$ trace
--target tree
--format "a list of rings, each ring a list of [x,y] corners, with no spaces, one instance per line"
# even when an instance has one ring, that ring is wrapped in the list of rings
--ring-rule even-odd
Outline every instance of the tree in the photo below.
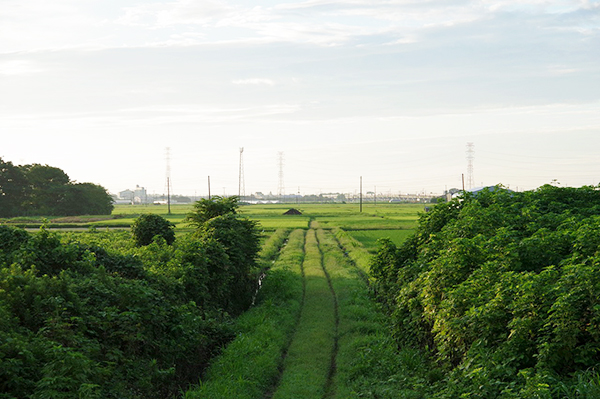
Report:
[[[21,169],[10,162],[5,162],[0,157],[0,217],[10,217],[18,215],[21,212],[22,206],[25,200],[27,191],[27,180]]]
[[[196,227],[200,227],[209,220],[215,217],[230,214],[236,214],[239,206],[239,199],[237,196],[225,197],[215,196],[210,199],[202,199],[194,203],[194,211],[189,213],[188,214],[185,220],[191,225]]]
[[[29,187],[30,193],[26,206],[28,213],[32,211],[36,214],[43,215],[57,215],[61,214],[58,210],[60,202],[64,202],[67,191],[66,187],[70,182],[70,178],[64,171],[59,168],[46,165],[34,164],[21,166],[26,177]]]
[[[203,199],[195,203],[193,212],[189,213],[186,219],[190,224],[197,227],[194,237],[210,246],[216,253],[225,252],[226,258],[217,256],[210,260],[208,269],[211,294],[218,296],[225,310],[231,314],[239,314],[248,308],[252,301],[252,296],[256,289],[256,276],[258,269],[256,260],[260,245],[260,234],[256,228],[256,222],[238,216],[237,212],[238,204],[238,197],[224,197],[216,196],[209,200]]]
[[[85,214],[100,215],[109,215],[114,208],[113,201],[104,187],[91,183],[73,183],[65,186],[65,194],[62,200],[57,207],[58,213],[62,215],[81,215]]]
[[[174,224],[159,215],[153,214],[142,214],[136,219],[132,225],[132,231],[135,241],[138,246],[144,246],[152,243],[155,236],[159,236],[165,239],[165,240],[169,245],[173,243],[175,239],[175,234],[173,230]]]
[[[91,183],[79,183],[71,182],[69,177],[65,172],[58,168],[46,165],[34,164],[16,166],[9,162],[4,162],[0,157],[0,217],[11,217],[23,215],[59,215],[63,216],[91,214],[98,215],[111,213],[113,209],[112,199],[104,187]]]
[[[226,255],[225,259],[219,256],[209,259],[209,282],[212,293],[222,292],[221,299],[223,308],[230,314],[239,314],[247,309],[251,305],[253,293],[256,289],[258,266],[256,260],[260,245],[260,235],[256,227],[256,222],[245,218],[241,218],[231,214],[221,215],[210,219],[194,233],[195,238],[213,247],[213,251],[221,252],[216,248],[221,249]]]

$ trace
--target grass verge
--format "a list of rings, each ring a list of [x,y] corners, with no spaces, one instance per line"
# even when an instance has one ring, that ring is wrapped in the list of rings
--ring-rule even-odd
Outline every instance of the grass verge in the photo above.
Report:
[[[362,243],[357,240],[351,235],[343,229],[335,229],[333,232],[341,248],[345,254],[354,264],[360,270],[363,275],[368,275],[370,267],[371,258],[372,256]]]
[[[297,323],[303,296],[303,286],[301,268],[303,258],[304,230],[294,230],[290,235],[287,243],[265,279],[257,298],[257,305],[238,318],[236,322],[237,337],[225,348],[222,354],[213,363],[198,385],[184,393],[185,399],[206,398],[216,399],[223,398],[252,399],[261,398],[278,380],[284,353],[289,344],[291,336]]]
[[[305,277],[305,299],[298,325],[284,362],[284,370],[279,384],[272,397],[274,399],[320,399],[324,397],[326,384],[331,364],[331,355],[334,349],[335,331],[334,301],[330,287],[322,267],[321,254],[314,230],[309,230],[306,235],[305,258],[303,266]]]
[[[335,236],[327,231],[319,231],[319,239],[324,256],[324,263],[327,269],[337,296],[339,316],[338,348],[336,362],[336,371],[333,383],[335,388],[330,398],[344,399],[355,398],[401,398],[408,399],[425,398],[430,390],[429,386],[436,378],[437,374],[429,373],[428,365],[420,352],[409,348],[398,351],[395,343],[390,334],[386,319],[370,296],[366,283],[360,277],[355,265],[349,257],[345,256]],[[348,241],[343,240],[344,234],[337,232],[337,239],[348,246]],[[361,246],[350,246],[349,255],[361,248]]]
[[[266,239],[262,246],[259,256],[262,261],[267,264],[274,263],[279,256],[280,252],[282,248],[285,244],[291,230],[289,229],[278,229]]]

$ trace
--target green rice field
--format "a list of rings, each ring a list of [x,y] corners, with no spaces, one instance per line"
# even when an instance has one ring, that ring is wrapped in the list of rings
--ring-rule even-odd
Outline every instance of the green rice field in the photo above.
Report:
[[[402,230],[395,229],[397,230],[357,230],[347,231],[350,235],[361,243],[366,248],[371,252],[375,251],[377,247],[377,240],[384,238],[389,238],[394,244],[399,245],[414,231],[410,229]]]
[[[364,204],[361,212],[358,204],[268,204],[244,205],[239,208],[239,213],[258,223],[265,235],[278,229],[308,229],[312,227],[330,230],[339,228],[348,232],[371,252],[377,248],[377,239],[387,237],[397,244],[410,235],[415,227],[418,216],[426,207],[422,204]],[[28,217],[0,220],[0,223],[31,229],[37,229],[44,224],[51,229],[74,230],[86,230],[90,228],[126,229],[142,214],[148,213],[159,214],[174,223],[178,235],[192,230],[185,221],[186,214],[193,210],[193,204],[175,204],[170,207],[170,213],[167,205],[116,205],[111,215],[64,217]],[[292,208],[298,210],[302,215],[283,215]]]

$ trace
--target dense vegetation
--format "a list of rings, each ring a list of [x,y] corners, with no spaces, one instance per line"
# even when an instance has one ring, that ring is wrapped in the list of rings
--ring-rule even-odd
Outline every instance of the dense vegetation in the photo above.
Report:
[[[94,215],[101,215],[110,214],[113,208],[112,199],[104,187],[91,183],[81,183],[73,182],[65,172],[58,168],[40,164],[20,165],[14,165],[10,162],[5,162],[0,157],[0,217],[28,216],[37,215],[51,216]]]
[[[314,399],[331,398],[423,398],[424,389],[406,389],[406,382],[422,364],[416,351],[404,351],[398,354],[396,344],[390,336],[385,316],[380,312],[370,296],[364,277],[369,255],[365,248],[339,229],[335,237],[330,231],[310,229],[306,231],[297,229],[289,233],[289,239],[265,278],[254,307],[237,319],[235,324],[236,338],[212,364],[199,385],[185,393],[185,398],[237,399],[290,398]],[[284,233],[280,229],[267,240],[266,247],[275,248]]]
[[[141,214],[134,222],[131,227],[132,234],[136,244],[139,246],[149,245],[154,239],[157,236],[161,237],[169,245],[173,243],[175,239],[174,224],[161,216],[156,214]]]
[[[195,383],[210,358],[232,337],[231,318],[242,313],[250,306],[255,292],[258,267],[259,236],[254,223],[229,212],[209,218],[192,233],[178,237],[170,246],[159,233],[149,245],[137,246],[129,232],[96,232],[58,236],[43,229],[35,234],[0,225],[0,398],[174,398],[188,383]]]
[[[282,355],[287,347],[296,325],[301,307],[303,292],[302,276],[300,271],[303,259],[304,231],[280,229],[267,240],[261,252],[261,258],[274,261],[257,296],[255,306],[236,319],[234,327],[236,337],[213,363],[198,385],[186,392],[185,399],[200,398],[223,399],[235,398],[241,399],[264,398],[280,375],[282,363]],[[283,251],[278,252],[283,245]]]
[[[503,189],[482,192],[438,205],[422,216],[417,232],[397,248],[391,241],[384,241],[371,266],[375,292],[393,319],[393,333],[401,348],[417,348],[430,362],[421,396],[440,398],[600,398],[600,382],[598,366],[600,359],[600,192],[597,187],[562,188],[546,185],[534,191],[518,193]]]

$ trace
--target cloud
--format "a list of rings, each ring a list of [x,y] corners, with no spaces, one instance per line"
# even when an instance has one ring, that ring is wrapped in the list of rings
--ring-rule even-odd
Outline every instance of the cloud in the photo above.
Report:
[[[232,80],[231,84],[240,85],[266,85],[271,86],[276,85],[274,81],[270,79],[258,78],[252,78],[250,79],[244,79]]]
[[[214,22],[231,16],[237,14],[237,8],[219,1],[207,0],[201,2],[197,2],[189,0],[178,0],[169,2],[144,4],[123,8],[124,12],[120,17],[116,19],[115,23],[129,26],[157,28],[188,24],[203,25],[207,25]]]
[[[44,70],[32,62],[27,60],[10,60],[8,61],[0,61],[0,75],[25,75],[39,73],[44,71]]]
[[[572,29],[590,34],[589,21],[593,16],[594,5],[576,0],[493,0],[474,1],[464,0],[442,1],[393,0],[382,2],[375,2],[364,0],[312,0],[296,3],[277,4],[273,6],[249,6],[238,3],[226,3],[218,1],[193,2],[189,0],[168,1],[123,8],[125,12],[116,23],[158,31],[183,25],[197,34],[194,38],[180,36],[157,40],[164,45],[185,45],[205,43],[243,42],[268,43],[307,43],[320,46],[345,45],[402,45],[423,40],[423,34],[435,29],[441,30],[441,35],[451,38],[451,33],[477,23],[509,18],[513,28],[535,23],[537,32],[550,27],[556,29]],[[507,31],[495,31],[494,35],[501,37]]]
[[[565,65],[552,65],[548,67],[547,68],[546,73],[550,75],[551,76],[559,76],[571,74],[580,72],[583,70],[580,68],[575,68],[569,67]]]
[[[275,119],[279,117],[296,113],[302,110],[301,105],[281,103],[242,107],[210,107],[194,104],[154,105],[119,109],[117,112],[86,112],[30,113],[16,114],[0,117],[0,127],[7,129],[35,128],[41,126],[45,127],[39,131],[58,129],[97,129],[116,128],[155,127],[188,124],[192,125],[205,124],[223,125],[224,124]]]
[[[527,26],[535,26],[537,33],[552,29],[590,36],[598,35],[598,3],[592,0],[391,0],[376,2],[369,0],[313,0],[257,6],[250,2],[215,0],[161,0],[150,2],[137,2],[130,0],[102,2],[102,6],[74,0],[58,0],[48,5],[41,0],[6,0],[0,20],[0,51],[8,52],[42,49],[129,47],[177,47],[219,43],[304,43],[319,46],[405,45],[410,43],[434,40],[444,36],[452,40],[452,32],[481,21],[511,18],[511,29],[522,30]],[[431,29],[439,29],[440,34],[427,38]],[[495,30],[494,35],[500,37],[508,31]]]

